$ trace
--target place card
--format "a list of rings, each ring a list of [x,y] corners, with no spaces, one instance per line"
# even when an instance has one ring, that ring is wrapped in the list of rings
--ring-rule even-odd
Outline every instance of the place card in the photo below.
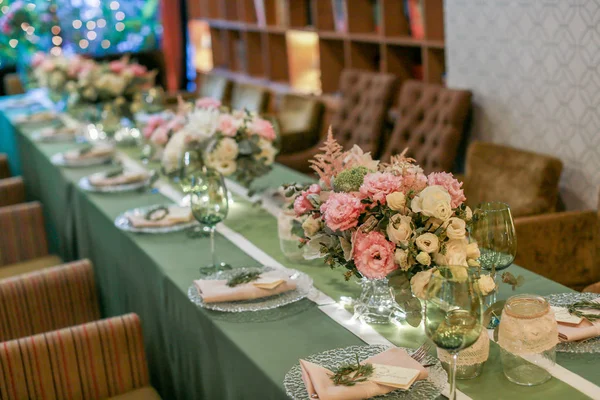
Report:
[[[372,364],[374,369],[373,375],[368,379],[370,381],[387,386],[399,389],[407,390],[417,379],[420,373],[420,370],[388,365],[378,364]]]
[[[284,282],[285,280],[281,279],[271,278],[272,279],[266,278],[260,278],[256,281],[252,283],[254,286],[259,288],[271,290],[274,289]]]
[[[563,307],[559,307],[551,306],[551,308],[554,312],[555,316],[557,322],[567,325],[571,325],[575,326],[580,324],[583,318],[573,315],[569,313],[567,308]]]

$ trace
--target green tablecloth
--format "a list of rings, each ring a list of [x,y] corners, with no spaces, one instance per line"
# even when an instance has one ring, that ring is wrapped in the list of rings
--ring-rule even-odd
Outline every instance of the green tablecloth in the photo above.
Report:
[[[285,374],[301,357],[332,348],[364,343],[319,310],[315,304],[307,300],[269,312],[254,314],[222,314],[198,308],[187,299],[186,292],[192,281],[198,277],[198,268],[209,262],[209,245],[207,239],[193,239],[182,233],[163,235],[137,235],[120,231],[112,225],[115,217],[127,209],[164,202],[165,198],[159,193],[131,193],[112,195],[86,193],[77,187],[77,181],[82,177],[109,167],[71,169],[54,167],[49,160],[53,154],[77,146],[73,144],[37,144],[28,139],[31,127],[15,129],[5,123],[2,135],[13,135],[20,153],[22,170],[29,194],[43,203],[61,254],[67,259],[88,257],[93,261],[104,316],[110,316],[130,312],[138,312],[142,321],[153,383],[165,399],[277,399],[286,398],[282,382]],[[283,264],[305,271],[313,277],[316,287],[334,298],[357,291],[357,284],[343,281],[341,273],[319,265],[295,265],[285,260],[279,249],[275,219],[265,211],[240,202],[231,212],[226,225],[242,234]],[[474,399],[526,399],[530,398],[563,399],[586,398],[582,394],[556,379],[532,389],[511,384],[502,374],[497,348],[494,344],[482,376],[474,380],[461,382],[458,387]],[[600,383],[600,361],[595,356],[559,354],[557,358],[561,365],[595,383]],[[526,284],[517,291],[544,294],[568,291],[565,287],[513,265],[512,272],[526,276]],[[420,329],[390,327],[377,329],[396,345],[416,347],[424,340]],[[256,265],[256,262],[224,237],[217,236],[217,249],[222,260],[236,266]],[[272,173],[258,183],[273,186],[286,181],[306,180],[302,176],[278,165]],[[499,297],[510,296],[510,289],[503,287]]]

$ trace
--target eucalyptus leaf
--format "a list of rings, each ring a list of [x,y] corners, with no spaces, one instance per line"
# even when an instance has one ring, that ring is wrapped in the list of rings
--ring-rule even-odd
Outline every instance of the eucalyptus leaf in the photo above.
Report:
[[[249,140],[243,140],[238,143],[239,154],[244,155],[250,155],[261,152],[260,148],[256,144]]]
[[[492,319],[495,318],[499,319],[501,315],[506,302],[505,300],[501,300],[494,303],[484,312],[482,324],[484,327],[488,327],[492,323]]]

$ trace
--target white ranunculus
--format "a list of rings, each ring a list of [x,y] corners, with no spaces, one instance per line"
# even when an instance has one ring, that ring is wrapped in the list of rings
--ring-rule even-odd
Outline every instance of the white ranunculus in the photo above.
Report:
[[[431,256],[427,253],[422,251],[417,255],[416,260],[419,263],[423,265],[428,266],[431,264]]]
[[[389,240],[396,244],[400,244],[407,245],[408,241],[412,234],[411,221],[412,221],[411,217],[399,214],[395,214],[395,215],[391,217],[386,231],[388,236]]]
[[[408,270],[410,266],[408,262],[408,254],[406,250],[398,249],[396,249],[394,255],[394,259],[396,263],[400,268],[400,269],[404,271]]]
[[[223,159],[225,160],[213,160],[209,165],[225,176],[228,176],[234,173],[237,169],[237,164],[235,160]]]
[[[446,244],[446,252],[445,256],[446,260],[446,265],[468,266],[467,259],[467,245],[468,243],[466,239],[458,239],[454,240],[449,240]]]
[[[485,274],[480,276],[477,282],[477,284],[481,293],[481,294],[485,296],[491,293],[496,289],[496,285],[494,281],[490,275]]]
[[[446,233],[449,239],[464,239],[466,235],[466,225],[465,221],[459,218],[455,217],[451,217],[446,223]]]
[[[469,259],[478,259],[480,256],[480,251],[476,242],[471,242],[473,243],[469,243],[466,247],[466,251],[467,257]]]
[[[439,241],[438,237],[434,234],[430,233],[424,233],[417,238],[415,242],[418,248],[422,251],[429,253],[434,253],[438,251],[439,247]]]
[[[388,194],[386,197],[386,204],[387,204],[389,208],[395,211],[399,211],[404,210],[404,209],[406,205],[406,196],[401,192],[395,192]]]
[[[466,206],[465,211],[465,217],[467,221],[470,221],[472,219],[473,213],[470,207]]]
[[[172,136],[166,145],[163,154],[162,161],[162,165],[164,169],[167,173],[173,172],[179,168],[180,160],[182,156],[185,151],[186,145],[186,132],[182,131],[179,131]]]
[[[312,217],[314,216],[310,216],[302,223],[302,227],[304,230],[305,236],[309,237],[313,237],[317,232],[321,230],[321,223],[320,219],[316,219]]]
[[[453,212],[451,205],[451,197],[447,190],[443,187],[438,185],[433,185],[427,187],[414,198],[411,203],[411,210],[416,213],[421,213],[426,216],[437,218],[443,221],[449,220]]]
[[[220,113],[218,109],[213,108],[209,109],[206,108],[202,109],[198,109],[188,115],[188,121],[183,129],[187,131],[190,136],[198,142],[202,142],[214,136],[217,131],[219,117]]]
[[[215,149],[211,153],[211,157],[218,161],[235,161],[239,153],[239,150],[237,142],[234,139],[227,137],[221,139]]]
[[[430,281],[432,275],[435,270],[434,268],[423,271],[421,271],[414,275],[410,281],[412,293],[418,298],[422,299],[426,299],[426,295],[427,287]]]
[[[261,150],[260,154],[259,152],[256,157],[260,159],[260,158],[264,159],[264,163],[268,166],[274,163],[277,152],[272,143],[264,139],[259,139],[258,146]]]

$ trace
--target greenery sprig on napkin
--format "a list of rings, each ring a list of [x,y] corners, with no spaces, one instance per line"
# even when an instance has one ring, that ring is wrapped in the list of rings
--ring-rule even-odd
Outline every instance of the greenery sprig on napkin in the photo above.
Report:
[[[591,322],[600,320],[600,314],[594,314],[583,312],[578,309],[589,309],[600,310],[600,303],[593,301],[580,301],[567,306],[569,313],[578,317],[587,319]]]
[[[119,176],[123,174],[124,173],[124,169],[122,168],[117,168],[117,169],[110,171],[109,171],[105,174],[105,178],[111,178]]]
[[[261,273],[258,271],[251,271],[249,272],[242,272],[237,274],[230,278],[227,282],[227,287],[235,287],[242,284],[251,282],[257,280],[260,276]]]
[[[358,383],[367,381],[369,377],[373,375],[374,369],[371,363],[360,364],[357,354],[356,357],[356,364],[348,364],[340,366],[331,377],[331,379],[337,387],[338,385],[349,386],[353,386]]]
[[[166,218],[169,213],[169,211],[168,207],[163,206],[159,206],[148,211],[144,217],[146,220],[151,221],[158,221],[163,219]]]

